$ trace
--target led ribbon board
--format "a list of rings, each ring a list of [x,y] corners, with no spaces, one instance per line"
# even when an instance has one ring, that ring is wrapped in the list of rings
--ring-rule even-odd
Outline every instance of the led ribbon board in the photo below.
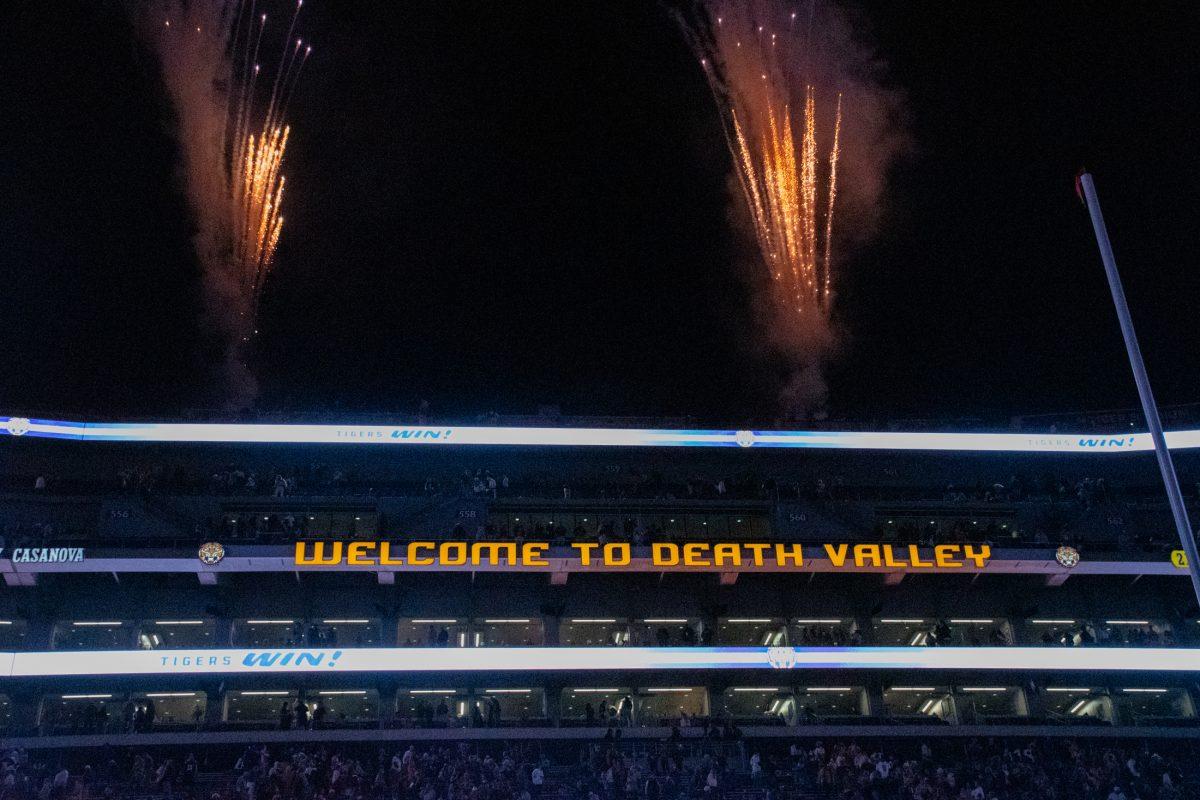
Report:
[[[254,673],[447,672],[523,672],[615,670],[912,669],[1200,672],[1200,650],[1179,648],[935,647],[595,647],[523,647],[515,648],[418,648],[170,650],[151,651],[29,652],[0,654],[0,677],[102,676],[147,674],[170,675]]]
[[[91,441],[209,443],[342,444],[454,446],[693,447],[791,448],[936,451],[1108,453],[1146,451],[1154,449],[1148,433],[1098,434],[972,433],[686,430],[646,429],[422,426],[199,423],[106,423],[60,421],[0,416],[0,435]],[[1167,432],[1168,447],[1179,449],[1200,447],[1200,429]]]

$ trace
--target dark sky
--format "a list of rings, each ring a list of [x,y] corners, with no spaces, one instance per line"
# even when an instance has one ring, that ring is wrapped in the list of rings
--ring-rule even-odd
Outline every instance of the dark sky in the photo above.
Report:
[[[316,47],[294,106],[286,228],[263,308],[257,363],[266,408],[405,411],[428,397],[435,413],[524,412],[555,402],[567,413],[689,414],[713,421],[771,417],[786,370],[756,343],[746,282],[735,264],[745,242],[729,222],[725,147],[704,78],[663,7],[655,2],[360,2],[309,0],[299,29]],[[1130,406],[1137,402],[1088,220],[1072,191],[1073,173],[1086,163],[1096,177],[1153,379],[1162,403],[1200,401],[1197,336],[1200,157],[1200,6],[1183,2],[1118,13],[1113,3],[880,3],[855,5],[905,104],[912,148],[892,172],[881,231],[840,270],[837,318],[849,335],[829,376],[831,413],[837,416],[978,416]],[[195,261],[166,100],[152,60],[136,40],[120,2],[22,3],[8,14],[0,64],[0,314],[0,411],[165,416],[212,402]]]

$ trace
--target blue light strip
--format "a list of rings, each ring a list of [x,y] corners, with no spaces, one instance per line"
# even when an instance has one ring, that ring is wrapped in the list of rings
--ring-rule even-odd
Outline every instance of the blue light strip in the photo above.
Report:
[[[1107,453],[1149,451],[1154,447],[1148,433],[1113,434],[951,433],[884,432],[767,431],[492,427],[196,423],[107,423],[61,421],[0,416],[0,435],[94,441],[208,443],[342,444],[461,446],[737,447],[939,451]],[[1167,432],[1168,445],[1173,449],[1200,448],[1200,429]]]
[[[1042,671],[1200,672],[1200,650],[1184,648],[921,647],[500,647],[496,648],[467,648],[243,649],[0,653],[0,678],[78,676],[265,673],[575,671],[631,670],[866,669]]]

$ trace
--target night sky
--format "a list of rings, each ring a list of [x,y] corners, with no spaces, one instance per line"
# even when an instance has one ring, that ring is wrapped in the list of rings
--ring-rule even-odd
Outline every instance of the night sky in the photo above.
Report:
[[[692,415],[715,423],[771,418],[787,369],[757,342],[747,280],[737,266],[747,241],[729,222],[728,155],[703,75],[663,6],[655,2],[360,2],[308,0],[298,30],[316,47],[293,106],[286,226],[264,304],[255,361],[263,408],[339,412],[411,412],[426,398],[436,416],[529,412],[553,403],[569,414]],[[1136,396],[1086,213],[1073,193],[1073,175],[1084,164],[1094,171],[1156,392],[1164,405],[1200,400],[1198,348],[1200,181],[1200,6],[1162,3],[1118,14],[1111,3],[879,3],[853,6],[904,104],[910,148],[891,173],[880,231],[839,270],[836,319],[848,335],[829,374],[831,416],[859,418],[1004,415],[1134,406]],[[71,0],[11,8],[0,58],[0,310],[0,413],[167,415],[216,404],[209,368],[217,353],[201,317],[200,282],[166,98],[152,57],[136,38],[122,2]]]

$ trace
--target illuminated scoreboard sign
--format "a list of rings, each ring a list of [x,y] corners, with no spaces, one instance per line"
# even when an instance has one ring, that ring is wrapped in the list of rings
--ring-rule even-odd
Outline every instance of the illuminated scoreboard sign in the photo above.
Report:
[[[1121,453],[1153,450],[1152,441],[1147,433],[1086,434],[713,430],[520,427],[268,424],[95,422],[61,421],[19,417],[0,417],[0,433],[13,437],[50,438],[84,441],[137,442],[328,444],[454,446],[695,447],[780,448],[1000,452]],[[1200,429],[1167,432],[1167,444],[1174,449],[1200,447]]]
[[[569,647],[465,648],[243,649],[0,653],[0,678],[106,675],[175,675],[269,673],[445,672],[525,672],[627,670],[796,670],[807,669],[1022,670],[1200,672],[1200,651],[1184,648],[918,647]]]
[[[927,548],[910,545],[833,543],[813,546],[794,542],[756,543],[658,542],[647,545],[648,557],[633,559],[634,548],[625,542],[601,543],[576,542],[567,546],[565,559],[549,559],[550,544],[545,542],[508,542],[416,541],[399,544],[385,541],[302,541],[295,544],[295,565],[305,567],[449,567],[508,566],[524,570],[547,568],[575,570],[592,567],[616,569],[717,568],[751,571],[758,567],[770,570],[799,570],[812,563],[805,555],[815,553],[823,566],[831,570],[875,569],[948,571],[985,568],[991,556],[991,546],[984,544],[942,544]]]
[[[0,574],[9,585],[35,585],[38,574],[199,574],[214,582],[219,574],[243,573],[364,571],[390,583],[386,575],[405,572],[542,573],[559,582],[576,573],[648,573],[683,572],[720,574],[722,581],[734,581],[739,574],[868,573],[895,575],[970,573],[1038,575],[1061,582],[1071,575],[1184,576],[1183,554],[1127,560],[1085,558],[1074,548],[997,549],[984,543],[949,543],[927,546],[872,542],[654,542],[636,546],[626,542],[578,542],[556,545],[539,541],[383,540],[305,540],[286,545],[222,544],[213,540],[194,548],[85,550],[68,547],[0,549]]]

